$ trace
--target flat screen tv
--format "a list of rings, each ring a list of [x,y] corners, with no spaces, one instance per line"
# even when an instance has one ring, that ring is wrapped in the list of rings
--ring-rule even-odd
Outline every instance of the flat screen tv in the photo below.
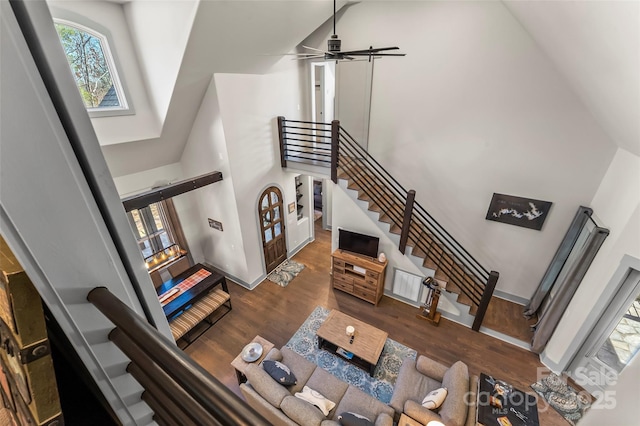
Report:
[[[339,243],[338,247],[339,249],[375,258],[378,256],[379,239],[378,237],[370,236],[354,232],[343,229],[339,229]]]

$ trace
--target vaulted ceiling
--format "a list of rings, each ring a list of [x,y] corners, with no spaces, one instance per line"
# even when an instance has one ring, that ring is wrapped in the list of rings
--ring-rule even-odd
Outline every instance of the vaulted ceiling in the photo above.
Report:
[[[314,1],[200,1],[160,138],[104,146],[103,150],[114,177],[178,162],[205,92],[214,73],[265,73],[281,58],[264,54],[290,51],[331,16],[332,9],[329,0]],[[619,147],[640,156],[640,2],[543,1],[503,1],[507,8],[539,45],[542,50],[564,76],[568,84],[579,96],[602,128]]]

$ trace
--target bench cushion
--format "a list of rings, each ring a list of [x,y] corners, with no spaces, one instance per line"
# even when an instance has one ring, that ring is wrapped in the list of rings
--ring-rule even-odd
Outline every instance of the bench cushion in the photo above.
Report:
[[[190,330],[210,315],[223,304],[230,299],[229,294],[220,289],[216,289],[209,293],[196,302],[179,316],[170,321],[169,325],[174,339],[177,340],[186,334]]]

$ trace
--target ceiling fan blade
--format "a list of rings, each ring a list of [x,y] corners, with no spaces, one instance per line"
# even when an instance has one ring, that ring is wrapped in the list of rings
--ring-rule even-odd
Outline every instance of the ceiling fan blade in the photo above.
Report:
[[[406,56],[406,54],[402,53],[375,53],[377,52],[369,53],[357,53],[349,52],[348,55],[355,56],[402,56]]]
[[[399,47],[386,47],[382,48],[372,48],[368,49],[356,50],[341,52],[345,54],[364,53],[374,53],[391,50],[399,50]]]
[[[303,45],[302,47],[307,49],[315,51],[324,53],[325,54],[332,54],[332,53],[327,51],[318,49],[311,47],[305,46]]]
[[[312,59],[316,59],[325,58],[325,57],[324,53],[323,55],[313,55],[301,57],[296,57],[290,59],[292,60],[299,60]]]

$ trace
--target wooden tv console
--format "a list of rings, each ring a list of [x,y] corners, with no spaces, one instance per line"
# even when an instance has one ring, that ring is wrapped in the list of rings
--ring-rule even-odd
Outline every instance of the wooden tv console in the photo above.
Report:
[[[387,260],[383,263],[376,259],[337,249],[332,255],[332,284],[333,288],[346,292],[371,303],[377,305],[384,292],[385,273],[387,265]]]

